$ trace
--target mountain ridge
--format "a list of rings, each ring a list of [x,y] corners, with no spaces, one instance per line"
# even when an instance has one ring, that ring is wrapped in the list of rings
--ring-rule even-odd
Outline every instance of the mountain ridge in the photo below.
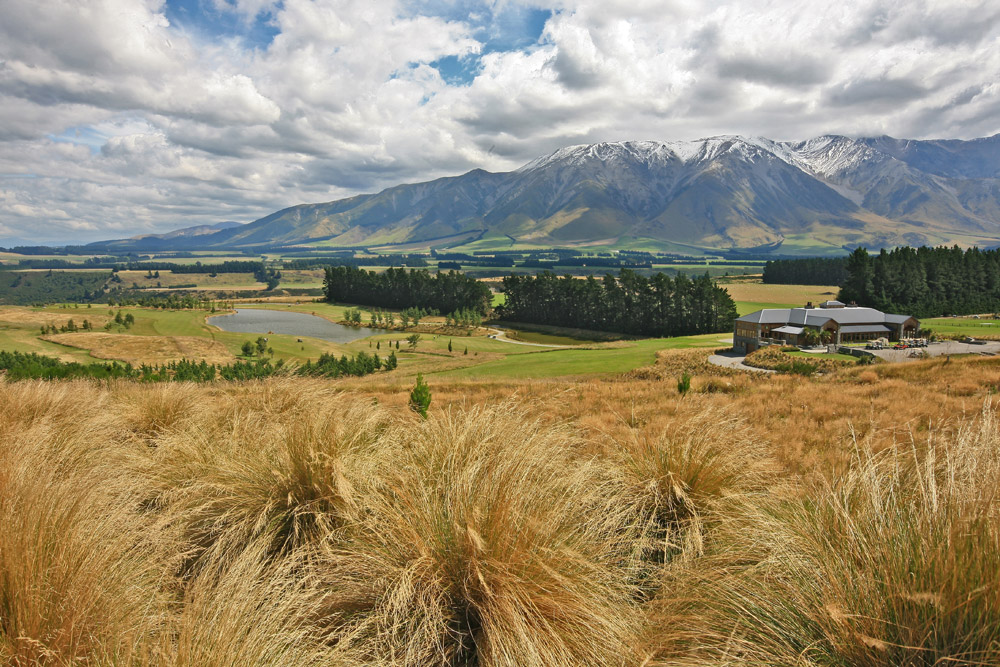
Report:
[[[469,244],[619,247],[645,243],[724,249],[783,247],[806,255],[812,249],[833,251],[857,245],[873,246],[953,243],[988,245],[1000,242],[1000,136],[970,140],[923,140],[825,135],[799,142],[780,142],[763,137],[724,135],[691,141],[640,141],[604,142],[564,147],[506,173],[479,169],[431,181],[397,185],[378,192],[330,202],[292,206],[238,227],[168,239],[158,234],[158,242],[182,249],[246,249],[264,246],[361,247],[420,245],[442,247]],[[142,246],[142,238],[102,243],[117,248]]]

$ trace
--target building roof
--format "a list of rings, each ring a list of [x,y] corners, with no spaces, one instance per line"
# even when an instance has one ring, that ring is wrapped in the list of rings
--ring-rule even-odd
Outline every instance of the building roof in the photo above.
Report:
[[[901,324],[913,318],[909,315],[887,314],[873,308],[851,306],[828,308],[786,308],[764,309],[736,318],[741,322],[760,324],[781,324],[786,325],[820,327],[832,320],[841,327],[848,326],[883,324]]]
[[[805,328],[786,325],[772,330],[772,332],[791,334],[801,334]]]
[[[844,326],[840,328],[840,333],[889,333],[890,329],[884,325],[878,324],[873,325],[856,325]]]
[[[737,318],[737,321],[761,324],[787,323],[790,309],[786,308],[780,308],[778,309],[762,309],[746,315]]]

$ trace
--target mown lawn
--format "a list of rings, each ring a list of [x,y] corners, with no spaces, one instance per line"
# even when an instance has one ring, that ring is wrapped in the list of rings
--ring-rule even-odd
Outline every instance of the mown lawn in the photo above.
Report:
[[[519,378],[542,378],[622,373],[654,363],[657,350],[699,347],[723,347],[724,334],[709,334],[705,335],[666,339],[651,339],[616,343],[601,347],[582,349],[541,349],[522,346],[531,352],[524,354],[511,354],[504,358],[461,369],[444,371],[435,375],[451,378],[485,378],[496,377]]]

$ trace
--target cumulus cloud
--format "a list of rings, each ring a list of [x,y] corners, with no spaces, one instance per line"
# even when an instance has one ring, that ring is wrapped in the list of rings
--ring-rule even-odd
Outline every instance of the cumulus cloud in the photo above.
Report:
[[[572,143],[633,139],[690,139],[722,133],[760,134],[778,139],[801,139],[825,133],[888,134],[913,138],[986,136],[1000,130],[1000,7],[989,0],[853,0],[824,8],[785,0],[729,0],[709,6],[694,0],[381,0],[199,0],[201,24],[169,0],[6,0],[0,30],[0,236],[53,243],[95,240],[233,219],[249,221],[296,202],[323,201],[478,168],[512,169],[534,157]],[[462,77],[443,69],[448,59],[464,64]]]

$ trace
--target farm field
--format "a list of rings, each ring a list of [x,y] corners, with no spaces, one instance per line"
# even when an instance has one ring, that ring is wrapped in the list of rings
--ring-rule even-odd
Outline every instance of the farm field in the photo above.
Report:
[[[121,270],[117,274],[125,286],[136,286],[140,289],[170,288],[179,285],[196,285],[188,289],[199,289],[203,290],[218,289],[229,289],[250,290],[261,289],[265,287],[255,279],[252,273],[220,273],[213,277],[208,273],[174,273],[168,270],[158,271],[159,277],[151,276],[149,271],[137,271]]]
[[[764,308],[777,308],[802,307],[808,302],[815,304],[828,300],[835,300],[839,290],[837,286],[786,285],[739,281],[721,283],[736,303],[739,314],[743,315]]]

